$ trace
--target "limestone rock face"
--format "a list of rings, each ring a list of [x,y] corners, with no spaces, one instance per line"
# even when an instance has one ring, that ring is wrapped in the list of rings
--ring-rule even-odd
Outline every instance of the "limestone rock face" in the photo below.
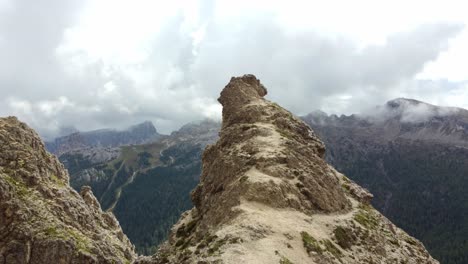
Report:
[[[34,131],[13,117],[0,118],[0,264],[34,263],[131,263],[135,257],[134,249],[122,231],[113,214],[102,212],[99,204],[89,188],[84,187],[80,195],[70,187],[68,175],[56,157],[46,152],[43,143]]]
[[[223,121],[219,139],[216,144],[207,147],[203,156],[203,170],[200,183],[192,193],[194,208],[184,214],[173,228],[169,238],[156,255],[138,259],[137,263],[321,263],[439,263],[428,254],[422,244],[394,225],[369,205],[372,195],[327,164],[324,160],[325,146],[308,126],[285,109],[263,98],[267,93],[266,89],[254,75],[245,75],[231,80],[221,93],[219,101],[223,106]]]
[[[210,219],[211,224],[217,224],[231,218],[232,207],[240,205],[241,199],[259,202],[278,208],[292,208],[308,213],[321,211],[330,212],[348,209],[351,205],[342,191],[337,178],[330,175],[328,166],[322,158],[325,148],[323,144],[315,135],[310,128],[287,111],[263,98],[267,91],[253,75],[247,75],[240,78],[233,78],[223,91],[219,100],[223,106],[223,126],[218,143],[206,149],[203,158],[203,171],[200,184],[192,196],[196,208],[205,219]],[[222,210],[226,213],[219,214]]]

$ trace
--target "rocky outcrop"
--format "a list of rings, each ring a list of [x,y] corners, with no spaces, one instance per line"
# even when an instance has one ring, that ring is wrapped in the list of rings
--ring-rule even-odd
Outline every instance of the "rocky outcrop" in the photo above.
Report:
[[[112,214],[103,212],[99,204],[89,188],[83,187],[80,194],[69,187],[69,179],[67,173],[57,158],[46,151],[42,142],[36,133],[26,125],[20,122],[14,117],[0,118],[0,264],[29,263],[131,263],[135,257],[133,247],[122,231],[118,222]]]
[[[137,263],[337,263],[439,263],[428,254],[422,244],[394,225],[369,205],[372,195],[338,172],[324,161],[325,146],[306,124],[278,105],[263,98],[268,92],[254,75],[245,75],[231,80],[222,92],[219,101],[223,106],[223,121],[219,139],[216,144],[208,146],[203,155],[203,170],[199,185],[192,193],[194,208],[184,214],[172,230],[168,242],[164,244],[156,255],[139,259]]]
[[[206,145],[211,144],[217,140],[219,131],[221,126],[220,122],[215,121],[208,119],[199,121],[191,122],[182,126],[179,130],[172,132],[168,138],[163,140],[167,145],[172,145],[177,144],[183,142],[188,142],[193,145],[200,145],[203,149]]]

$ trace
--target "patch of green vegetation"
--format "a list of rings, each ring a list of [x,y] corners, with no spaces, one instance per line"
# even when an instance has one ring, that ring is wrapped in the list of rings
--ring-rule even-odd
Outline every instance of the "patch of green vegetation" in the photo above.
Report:
[[[372,213],[373,207],[372,209],[371,205],[363,203],[360,203],[358,206],[358,208],[370,213],[371,211]]]
[[[330,240],[326,239],[322,241],[327,251],[331,253],[334,256],[338,258],[341,258],[343,255],[340,249],[337,248]]]
[[[65,183],[61,180],[59,179],[57,175],[53,174],[51,176],[51,180],[57,185],[60,187],[64,187],[65,185]]]
[[[378,225],[379,223],[375,216],[370,211],[362,209],[360,209],[354,216],[354,220],[363,226],[370,229],[375,229]]]
[[[192,220],[186,224],[183,224],[177,229],[176,234],[177,237],[187,237],[193,232],[195,228],[197,223],[197,219],[194,219]]]
[[[308,233],[304,231],[302,233],[301,231],[302,242],[303,240],[303,245],[308,253],[313,252],[322,253],[322,249],[319,244],[317,240]]]
[[[60,237],[60,234],[62,233],[59,233],[56,227],[49,227],[43,232],[49,237],[53,237],[62,238],[64,237]]]
[[[79,233],[73,230],[68,230],[69,233],[71,237],[73,237],[76,243],[77,247],[80,251],[90,253],[90,248],[89,246],[91,243],[88,238],[85,237]]]
[[[221,247],[228,242],[228,238],[227,236],[223,238],[215,241],[211,247],[207,251],[209,255],[212,255],[218,252],[219,252]]]
[[[350,191],[350,187],[349,183],[345,183],[347,182],[344,183],[341,185],[343,189],[344,190],[349,193]]]
[[[119,158],[114,165],[115,166],[118,164],[123,162],[126,166],[130,167],[139,168],[148,168],[153,167],[160,164],[159,159],[159,153],[162,147],[158,144],[144,144],[146,145],[126,146],[121,147],[121,153]]]
[[[333,232],[338,244],[339,245],[344,249],[349,249],[356,241],[356,237],[351,229],[347,227],[337,226],[334,230]]]
[[[31,195],[32,191],[32,190],[25,185],[21,180],[18,180],[8,175],[4,174],[2,176],[10,185],[14,186],[16,192],[20,198],[24,198],[27,196]]]
[[[60,229],[54,226],[50,226],[43,231],[46,236],[52,238],[56,238],[66,240],[73,240],[75,243],[77,249],[82,252],[86,253],[90,253],[90,248],[89,246],[91,243],[88,238],[87,238],[74,230],[70,229]]]
[[[132,165],[135,166],[137,161],[137,152],[135,151],[133,146],[124,146],[126,147],[121,147],[121,153],[120,157],[123,161],[125,165],[130,166]]]
[[[292,262],[287,258],[283,256],[281,256],[281,258],[279,262],[281,264],[293,264],[293,262]]]
[[[282,137],[290,139],[293,137],[293,134],[290,132],[286,130],[281,129],[277,129],[277,131]]]

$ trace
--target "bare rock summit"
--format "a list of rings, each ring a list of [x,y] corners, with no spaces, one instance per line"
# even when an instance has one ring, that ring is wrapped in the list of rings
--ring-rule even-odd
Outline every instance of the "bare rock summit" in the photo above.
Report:
[[[136,256],[133,247],[128,239],[123,233],[117,220],[112,214],[103,212],[89,187],[84,187],[79,194],[70,187],[68,174],[56,157],[46,151],[43,143],[37,134],[25,124],[20,122],[14,117],[0,118],[0,264],[7,264],[26,263],[30,264],[69,263],[132,263]]]
[[[431,257],[422,244],[394,225],[370,205],[371,194],[338,172],[324,160],[325,146],[308,126],[285,109],[265,99],[267,90],[253,74],[233,78],[221,93],[219,101],[223,106],[223,121],[219,139],[216,144],[208,146],[203,155],[203,168],[200,183],[192,193],[194,208],[184,213],[172,230],[169,239],[153,257],[141,257],[136,263],[275,263],[286,264],[321,263],[439,263]]]

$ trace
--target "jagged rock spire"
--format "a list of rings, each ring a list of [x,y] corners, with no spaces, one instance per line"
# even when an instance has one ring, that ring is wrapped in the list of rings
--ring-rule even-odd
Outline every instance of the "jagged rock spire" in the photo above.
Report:
[[[436,263],[420,243],[396,227],[369,205],[371,194],[335,170],[324,161],[325,145],[306,124],[278,105],[263,98],[268,91],[254,75],[245,75],[241,77],[233,77],[221,93],[219,101],[223,106],[223,121],[220,137],[216,144],[207,147],[203,155],[203,168],[199,184],[192,194],[194,208],[185,213],[173,229],[168,242],[161,247],[159,253],[150,258],[142,259],[140,263],[364,263]]]

